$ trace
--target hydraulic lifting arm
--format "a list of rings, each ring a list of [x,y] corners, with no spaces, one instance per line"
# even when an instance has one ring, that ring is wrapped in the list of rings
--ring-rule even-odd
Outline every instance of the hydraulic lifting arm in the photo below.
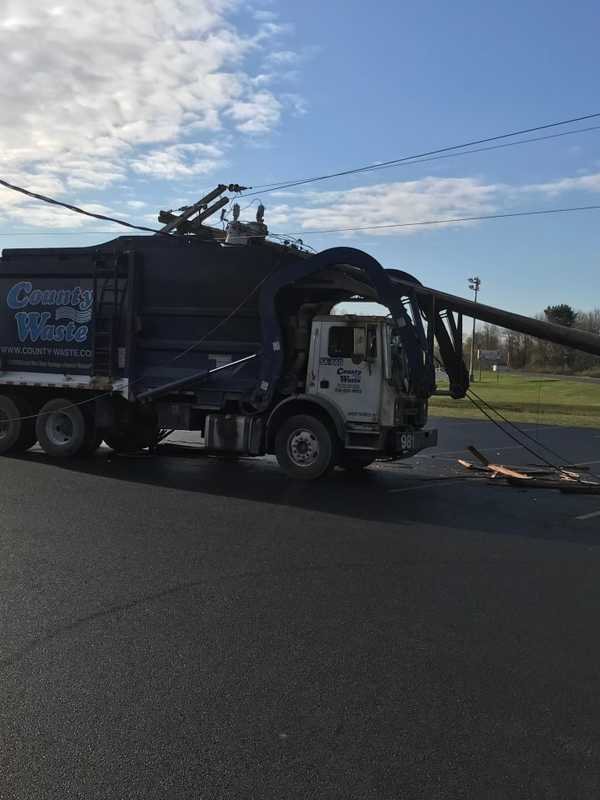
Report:
[[[261,317],[263,345],[259,385],[252,402],[258,408],[267,406],[276,391],[283,363],[281,322],[277,313],[277,294],[284,288],[300,288],[318,275],[327,274],[327,287],[334,299],[332,303],[350,299],[346,281],[350,278],[364,286],[363,299],[378,301],[391,311],[405,354],[408,392],[425,400],[435,392],[434,346],[436,342],[449,379],[451,395],[456,398],[465,397],[469,384],[469,375],[463,360],[462,317],[466,315],[554,343],[575,348],[600,357],[600,335],[537,320],[471,301],[423,286],[412,275],[393,269],[384,269],[372,256],[352,248],[332,248],[279,270],[267,280],[261,290]]]

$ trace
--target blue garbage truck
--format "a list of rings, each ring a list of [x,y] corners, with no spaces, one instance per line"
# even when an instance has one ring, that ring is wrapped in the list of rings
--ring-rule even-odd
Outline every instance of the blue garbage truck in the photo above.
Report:
[[[50,457],[65,458],[93,453],[102,441],[119,452],[153,447],[170,430],[201,431],[208,452],[260,456],[273,453],[283,470],[293,478],[312,480],[339,466],[349,470],[362,469],[377,459],[405,459],[437,443],[437,432],[427,427],[428,400],[436,391],[436,358],[444,365],[452,397],[463,398],[470,384],[462,353],[462,314],[600,355],[600,337],[506,312],[424,287],[413,276],[395,269],[385,269],[367,252],[339,246],[315,254],[295,245],[273,243],[263,235],[212,236],[208,234],[127,235],[92,247],[5,249],[0,260],[0,453],[20,453],[38,443]],[[345,301],[371,301],[386,307],[381,315],[331,313]]]

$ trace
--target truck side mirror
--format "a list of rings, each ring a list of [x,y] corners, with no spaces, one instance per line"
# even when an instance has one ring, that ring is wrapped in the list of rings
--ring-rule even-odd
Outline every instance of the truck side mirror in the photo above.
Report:
[[[366,347],[366,362],[373,363],[377,361],[377,327],[373,325],[367,326]]]
[[[366,360],[367,348],[367,344],[366,329],[363,327],[355,327],[353,331],[354,335],[354,342],[352,358],[353,363],[359,364]]]

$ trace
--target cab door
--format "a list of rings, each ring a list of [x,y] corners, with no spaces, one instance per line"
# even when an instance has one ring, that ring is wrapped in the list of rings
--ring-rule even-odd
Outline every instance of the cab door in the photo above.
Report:
[[[316,383],[316,393],[335,403],[341,410],[345,419],[349,421],[374,423],[379,421],[382,359],[381,355],[382,347],[380,326],[372,323],[345,322],[342,320],[323,323],[321,332],[319,350],[318,379]]]

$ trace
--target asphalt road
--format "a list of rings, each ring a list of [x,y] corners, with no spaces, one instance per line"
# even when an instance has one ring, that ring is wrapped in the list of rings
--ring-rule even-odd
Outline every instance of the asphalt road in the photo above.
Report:
[[[297,485],[286,480],[270,460],[223,463],[183,450],[179,457],[124,459],[102,452],[89,462],[51,463],[40,453],[0,460],[0,625],[0,799],[7,800],[126,798],[257,798],[395,799],[400,798],[590,798],[600,796],[600,497],[575,497],[547,491],[524,491],[474,480],[454,462],[468,443],[506,463],[526,463],[532,458],[484,422],[441,421],[440,448],[396,467],[377,467],[357,479],[338,472],[316,485]],[[600,431],[540,429],[540,438],[570,459],[600,467]]]

